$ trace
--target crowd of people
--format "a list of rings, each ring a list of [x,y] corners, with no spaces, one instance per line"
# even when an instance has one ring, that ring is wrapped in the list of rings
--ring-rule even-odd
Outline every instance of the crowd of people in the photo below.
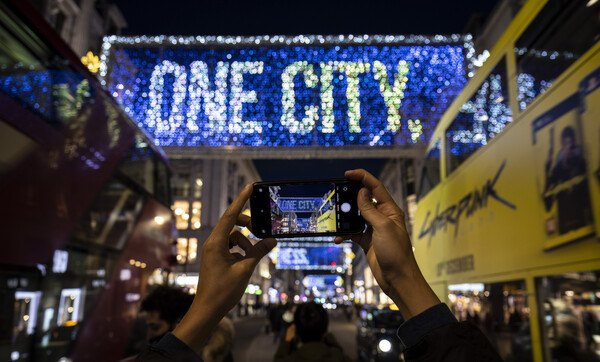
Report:
[[[362,247],[370,268],[380,287],[397,305],[405,321],[397,328],[398,341],[406,361],[501,361],[501,358],[478,328],[469,322],[458,322],[447,306],[440,301],[422,275],[413,254],[410,240],[406,229],[404,213],[396,204],[381,182],[365,170],[350,170],[344,175],[349,179],[363,182],[363,186],[358,195],[358,203],[361,213],[368,225],[365,231],[349,238]],[[247,185],[225,212],[203,245],[197,292],[187,311],[172,330],[165,333],[158,342],[148,345],[136,358],[143,361],[213,361],[206,351],[221,328],[227,314],[240,300],[257,263],[276,246],[276,240],[271,238],[263,239],[254,244],[233,226],[250,227],[250,218],[240,213],[252,193],[252,187]],[[349,360],[333,337],[327,332],[328,320],[326,311],[314,302],[298,305],[288,326],[279,326],[286,332],[280,342],[274,359],[278,361],[345,361]],[[233,246],[238,246],[245,251],[244,255],[230,251]],[[344,237],[336,237],[334,241],[339,244],[344,241]]]

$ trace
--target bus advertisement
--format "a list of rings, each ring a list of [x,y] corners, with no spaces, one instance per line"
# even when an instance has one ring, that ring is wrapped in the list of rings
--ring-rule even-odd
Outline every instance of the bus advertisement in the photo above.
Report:
[[[441,299],[447,303],[458,319],[472,321],[486,334],[505,361],[597,361],[600,357],[600,80],[599,3],[592,1],[531,0],[526,2],[491,52],[490,56],[444,114],[432,136],[422,172],[413,236],[415,255],[425,276]]]

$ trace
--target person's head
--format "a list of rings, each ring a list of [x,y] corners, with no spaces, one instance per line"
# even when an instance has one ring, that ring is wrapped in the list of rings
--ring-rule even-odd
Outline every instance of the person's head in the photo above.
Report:
[[[312,302],[308,302],[298,305],[298,306],[294,314],[294,323],[296,327],[296,333],[304,343],[321,340],[324,335],[327,331],[328,325],[328,315],[324,308],[319,304]]]
[[[193,300],[193,296],[186,293],[180,289],[171,287],[161,286],[152,292],[142,301],[140,311],[145,312],[147,327],[147,340],[153,342],[159,339],[166,333],[173,330],[185,314],[191,305]]]

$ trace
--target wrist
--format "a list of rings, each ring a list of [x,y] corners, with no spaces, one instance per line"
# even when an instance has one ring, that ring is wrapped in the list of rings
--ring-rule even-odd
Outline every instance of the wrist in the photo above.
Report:
[[[420,271],[417,267],[397,277],[390,281],[390,293],[388,294],[397,305],[405,320],[407,320],[420,313],[440,303],[439,299],[428,284]]]
[[[226,312],[220,311],[220,308],[212,303],[206,303],[200,299],[197,295],[189,310],[181,321],[173,331],[172,334],[174,335],[197,353],[200,353],[204,345],[219,322],[225,316]]]

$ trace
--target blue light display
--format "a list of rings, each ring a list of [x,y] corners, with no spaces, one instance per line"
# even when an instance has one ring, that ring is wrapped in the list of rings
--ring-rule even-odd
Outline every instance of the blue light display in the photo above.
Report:
[[[276,269],[322,270],[335,269],[344,266],[344,257],[342,247],[338,246],[306,246],[302,247],[282,247],[278,248],[278,257],[276,265]]]
[[[173,37],[141,38],[112,37],[105,40],[101,74],[109,90],[128,114],[162,146],[344,146],[349,145],[372,146],[392,146],[426,142],[444,111],[464,86],[471,66],[466,60],[472,50],[463,37],[430,37],[414,36],[409,38],[385,37],[376,42],[343,39],[324,42],[322,38],[287,38],[283,37],[231,38],[219,37],[211,41],[201,38],[177,38]]]

